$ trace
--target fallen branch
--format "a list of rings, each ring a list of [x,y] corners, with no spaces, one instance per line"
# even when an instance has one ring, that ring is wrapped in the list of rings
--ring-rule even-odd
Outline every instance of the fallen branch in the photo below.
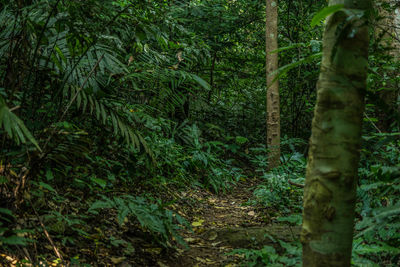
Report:
[[[300,184],[292,181],[290,180],[288,180],[288,183],[292,185],[296,186],[300,188],[304,188],[305,185],[304,184]]]
[[[63,258],[58,249],[55,245],[50,235],[46,229],[44,224],[39,215],[37,211],[33,205],[30,199],[28,197],[28,199],[33,210],[41,226],[42,227],[46,237],[50,243],[57,257],[63,262]]]

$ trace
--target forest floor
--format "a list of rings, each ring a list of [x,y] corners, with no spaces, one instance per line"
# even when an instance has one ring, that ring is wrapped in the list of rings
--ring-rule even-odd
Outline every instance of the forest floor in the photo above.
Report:
[[[244,254],[235,252],[234,249],[260,249],[266,245],[274,247],[278,253],[282,249],[276,240],[281,240],[285,242],[292,242],[298,235],[299,231],[298,227],[292,227],[285,223],[280,223],[271,215],[278,213],[271,208],[259,208],[248,202],[253,196],[254,189],[260,184],[260,180],[249,178],[239,182],[227,192],[218,194],[213,193],[203,188],[194,188],[178,193],[173,197],[179,200],[169,207],[190,222],[192,230],[181,230],[179,233],[189,247],[180,246],[175,249],[165,249],[147,239],[144,233],[140,234],[132,229],[126,229],[122,230],[115,224],[113,219],[107,220],[107,229],[102,233],[106,236],[122,236],[133,243],[135,252],[121,257],[121,251],[105,246],[94,248],[87,245],[84,250],[77,247],[68,247],[56,244],[60,248],[68,254],[81,255],[81,259],[93,266],[107,266],[130,267],[136,266],[151,267],[191,267],[214,266],[230,267],[243,266]],[[0,254],[0,266],[17,266],[10,263],[21,257],[16,253],[15,258],[5,254]],[[51,258],[53,247],[46,245],[47,255]],[[65,266],[49,261],[47,266]],[[2,259],[10,264],[2,265]],[[104,218],[114,218],[109,214]],[[47,240],[41,240],[46,244]],[[98,223],[104,225],[103,221]]]
[[[231,253],[233,249],[248,248],[260,248],[264,245],[274,245],[270,238],[273,237],[288,241],[293,240],[295,233],[299,231],[286,225],[273,224],[269,223],[272,220],[266,216],[266,211],[262,212],[254,207],[247,204],[252,195],[254,187],[258,184],[258,180],[247,180],[236,185],[231,191],[224,194],[218,195],[199,189],[182,193],[182,199],[191,200],[191,203],[186,203],[187,211],[180,210],[177,212],[191,220],[193,231],[185,231],[181,233],[190,248],[179,248],[174,252],[157,261],[157,264],[162,267],[196,266],[221,266],[228,267],[238,266],[243,259],[243,254]],[[183,204],[178,203],[179,207]]]

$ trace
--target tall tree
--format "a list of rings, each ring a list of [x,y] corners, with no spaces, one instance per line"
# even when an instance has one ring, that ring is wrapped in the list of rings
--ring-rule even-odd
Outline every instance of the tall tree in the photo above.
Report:
[[[301,241],[303,245],[303,266],[350,266],[355,208],[357,179],[357,168],[359,161],[359,151],[361,140],[361,134],[368,61],[369,35],[366,14],[370,6],[370,0],[330,0],[329,5],[343,4],[345,8],[330,16],[327,20],[323,42],[323,55],[319,80],[317,86],[317,101],[314,113],[304,195],[303,225],[301,235]]]
[[[267,134],[267,144],[269,151],[269,169],[279,166],[280,162],[280,112],[279,89],[279,84],[277,79],[271,74],[278,69],[278,53],[270,53],[278,48],[278,0],[266,0],[266,68],[267,90]]]
[[[383,0],[376,3],[375,7],[379,12],[379,19],[376,24],[375,31],[376,36],[380,42],[380,46],[384,49],[388,61],[393,60],[399,60],[400,39],[398,39],[399,30],[398,25],[400,14],[398,14],[399,9],[396,8],[396,4],[391,0]],[[381,75],[386,78],[384,86],[384,90],[380,90],[378,94],[381,100],[381,106],[379,106],[377,116],[379,120],[377,124],[379,129],[384,132],[391,132],[391,125],[395,120],[394,112],[396,109],[396,104],[398,96],[398,89],[395,81],[398,71],[392,71],[382,68]]]

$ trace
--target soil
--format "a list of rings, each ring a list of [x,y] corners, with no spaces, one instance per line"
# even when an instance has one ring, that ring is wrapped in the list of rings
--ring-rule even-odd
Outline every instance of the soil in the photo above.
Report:
[[[278,239],[288,242],[293,241],[299,233],[299,229],[283,224],[278,224],[267,214],[276,214],[277,211],[266,208],[258,209],[248,203],[252,196],[255,188],[260,182],[256,179],[248,179],[240,182],[226,193],[216,194],[200,188],[178,193],[173,198],[180,200],[169,207],[189,221],[192,227],[192,231],[182,230],[180,234],[188,245],[187,247],[182,246],[175,249],[165,249],[154,243],[149,235],[137,229],[126,226],[122,228],[114,220],[115,214],[108,214],[107,228],[99,231],[99,239],[103,236],[121,236],[133,246],[130,256],[121,256],[122,252],[117,249],[106,246],[93,247],[78,251],[74,251],[75,247],[66,247],[56,244],[67,254],[81,255],[84,260],[92,266],[145,267],[191,267],[214,266],[232,267],[240,265],[243,260],[243,254],[232,253],[233,249],[246,248],[261,248],[265,245],[274,246],[278,252],[280,248],[273,240]],[[2,259],[7,263],[15,261],[8,256],[0,253],[0,266],[8,266],[2,264]],[[48,255],[54,256],[52,252],[52,247],[47,245]]]
[[[182,199],[191,200],[191,204],[186,212],[177,211],[192,221],[193,232],[182,232],[184,239],[188,244],[189,248],[181,248],[170,254],[164,255],[164,257],[156,262],[161,267],[167,267],[193,266],[197,267],[206,266],[220,266],[229,267],[238,266],[243,257],[237,254],[229,255],[228,253],[237,248],[260,248],[265,245],[274,245],[270,238],[278,238],[285,241],[292,241],[298,236],[299,230],[298,228],[270,223],[270,219],[264,216],[265,212],[261,212],[253,207],[245,204],[251,198],[254,187],[258,182],[254,180],[239,183],[232,191],[225,194],[218,195],[202,190],[198,190],[182,193]],[[177,203],[181,208],[183,204]]]

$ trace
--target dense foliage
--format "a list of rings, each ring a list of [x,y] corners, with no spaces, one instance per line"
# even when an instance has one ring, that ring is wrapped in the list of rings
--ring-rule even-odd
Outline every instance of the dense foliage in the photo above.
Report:
[[[180,200],[179,192],[192,188],[202,188],[222,195],[241,181],[256,176],[259,182],[247,204],[257,207],[265,216],[265,220],[295,225],[301,223],[301,188],[294,184],[303,184],[310,127],[315,101],[321,51],[322,24],[312,28],[310,23],[315,14],[325,6],[324,1],[279,1],[279,75],[281,99],[282,167],[267,172],[267,150],[265,146],[265,18],[265,5],[262,1],[190,0],[162,0],[148,1],[126,0],[79,1],[41,0],[1,0],[0,20],[0,252],[30,262],[113,263],[105,251],[118,248],[118,255],[140,259],[147,254],[144,244],[156,244],[167,251],[186,244],[179,234],[182,229],[190,230],[190,224],[174,203]],[[400,198],[399,83],[398,40],[371,32],[370,62],[361,165],[359,169],[359,184],[353,264],[385,264],[396,267],[400,260]],[[244,249],[232,252],[244,254],[248,265],[269,264],[295,265],[299,263],[299,244],[275,240],[275,244],[282,248]],[[379,26],[385,18],[376,10],[374,23]],[[395,5],[381,5],[388,13],[393,12]],[[151,264],[145,260],[137,264]]]

